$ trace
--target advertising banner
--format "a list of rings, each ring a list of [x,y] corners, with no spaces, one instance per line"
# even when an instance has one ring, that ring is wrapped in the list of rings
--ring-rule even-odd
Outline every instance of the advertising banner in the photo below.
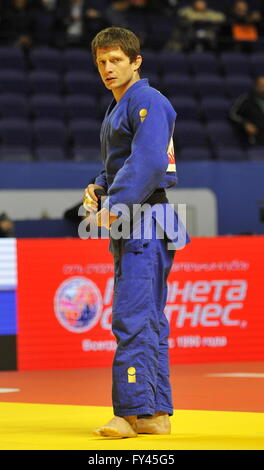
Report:
[[[111,331],[111,318],[114,282],[112,255],[108,251],[109,240],[85,240],[71,239],[27,240],[17,240],[18,256],[18,366],[19,370],[54,369],[111,366],[116,345],[115,339]],[[194,238],[186,248],[177,252],[169,279],[166,313],[170,326],[170,357],[172,363],[244,361],[264,360],[264,299],[262,295],[263,281],[264,237],[260,236]]]
[[[0,370],[16,370],[16,349],[17,311],[16,307],[17,287],[16,245],[16,240],[12,238],[2,238],[0,241]]]

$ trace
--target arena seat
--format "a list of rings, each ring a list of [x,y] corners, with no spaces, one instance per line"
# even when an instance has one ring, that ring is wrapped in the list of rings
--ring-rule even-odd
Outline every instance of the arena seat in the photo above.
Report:
[[[42,94],[38,95],[32,95],[31,102],[31,112],[34,118],[41,119],[64,119],[65,115],[65,111],[64,104],[62,97],[58,95],[50,95]]]
[[[101,161],[100,149],[98,146],[94,146],[80,147],[77,146],[73,148],[73,157],[75,161],[84,162],[89,162],[94,161],[92,162],[97,162]]]
[[[248,155],[250,160],[260,161],[264,161],[264,147],[257,147],[253,148],[250,148],[248,151]]]
[[[162,82],[162,87],[163,91],[166,96],[169,96],[177,94],[178,95],[180,94],[185,95],[194,96],[195,90],[193,83],[193,79],[188,75],[180,75],[168,74],[163,77]]]
[[[60,145],[59,147],[55,146],[49,147],[51,146],[36,146],[34,152],[37,161],[60,161],[65,159],[65,153],[62,147]]]
[[[1,118],[27,118],[29,114],[29,110],[28,101],[25,96],[26,95],[14,93],[8,93],[6,94],[0,94],[0,114]]]
[[[64,81],[66,92],[73,94],[93,95],[92,96],[98,93],[99,87],[99,82],[97,77],[92,74],[88,74],[83,72],[67,72],[64,76]]]
[[[0,70],[0,93],[12,93],[27,94],[29,90],[28,76],[24,71],[12,70]]]
[[[239,148],[240,145],[238,137],[235,132],[232,126],[228,122],[224,121],[217,121],[213,122],[209,122],[206,126],[209,141],[211,142],[212,146],[216,148],[225,147],[234,147]]]
[[[62,71],[62,53],[58,50],[54,48],[46,47],[37,47],[32,50],[30,56],[31,64],[33,68],[37,71],[41,71],[60,72]]]
[[[187,59],[187,55],[181,52],[161,51],[158,56],[159,66],[160,72],[164,75],[174,74],[175,75],[189,75],[190,71],[190,65]]]
[[[147,20],[147,28],[149,35],[151,38],[151,47],[155,50],[160,50],[165,47],[166,43],[168,42],[168,38],[170,38],[173,31],[175,25],[175,21],[173,16],[159,14],[157,13],[149,13]]]
[[[108,106],[112,100],[112,93],[106,89],[96,71],[90,51],[76,48],[70,48],[63,51],[46,46],[40,46],[30,49],[27,56],[19,47],[0,47],[0,127],[0,135],[4,135],[1,148],[15,147],[16,151],[15,159],[19,154],[18,147],[22,148],[21,156],[27,147],[31,158],[32,128],[35,136],[35,153],[38,160],[60,159],[69,154],[64,152],[73,143],[73,157],[80,161],[85,160],[86,148],[90,148],[91,155],[97,155],[96,149],[99,144],[99,132],[102,119]],[[211,52],[152,51],[143,49],[144,62],[142,75],[147,77],[151,85],[158,89],[168,97],[178,114],[175,133],[178,146],[184,159],[196,159],[200,154],[204,160],[212,157],[211,151],[208,147],[208,138],[217,158],[225,159],[220,146],[227,146],[237,150],[237,136],[227,119],[231,102],[243,93],[249,92],[252,88],[254,74],[264,74],[264,53],[244,54],[240,52],[221,52],[219,55]],[[143,24],[136,14],[136,27],[140,29]],[[50,131],[50,122],[56,122],[54,132]],[[192,149],[196,145],[198,151],[192,157]],[[14,158],[10,153],[6,152],[6,158]],[[25,139],[23,139],[21,129],[25,129]],[[57,131],[60,144],[54,138]],[[213,124],[224,125],[221,129]],[[68,130],[64,120],[68,119]],[[244,152],[239,153],[244,159]],[[16,135],[13,143],[14,131]],[[205,120],[209,125],[204,125]]]
[[[143,50],[142,53],[143,59],[144,57],[143,61],[141,69],[142,69],[142,74],[159,74],[160,70],[160,62],[157,58],[157,53],[147,50]]]
[[[218,75],[219,73],[219,64],[215,54],[208,52],[205,52],[201,53],[192,53],[188,54],[188,58],[190,70],[195,74],[198,75]]]
[[[71,136],[73,140],[73,145],[76,147],[81,147],[98,146],[100,142],[100,133],[101,123],[91,119],[87,119],[83,120],[79,119],[76,119],[69,122],[69,127]]]
[[[184,96],[185,97],[177,96],[171,96],[170,99],[171,103],[175,109],[180,120],[195,120],[199,119],[199,108],[196,100],[192,97]]]
[[[250,74],[250,64],[248,56],[246,54],[235,52],[225,52],[219,55],[219,63],[225,75],[249,76]]]
[[[31,92],[36,94],[51,94],[56,95],[60,94],[62,90],[61,85],[61,79],[59,74],[55,72],[47,71],[34,71],[29,74],[29,80]]]
[[[32,142],[32,133],[31,126],[28,119],[14,119],[8,118],[10,119],[2,119],[0,126],[0,141],[3,146],[22,147],[26,147],[31,148]]]
[[[257,53],[253,53],[250,58],[251,69],[252,73],[255,77],[260,76],[264,76],[264,52],[259,52]]]
[[[21,48],[17,47],[0,47],[0,58],[1,70],[7,69],[8,70],[24,71],[26,67],[25,58],[24,54]]]
[[[194,80],[197,95],[202,99],[208,97],[221,97],[225,98],[226,94],[225,89],[223,85],[223,81],[222,77],[218,76],[214,76],[206,75],[208,76],[203,75],[205,76],[196,76]]]
[[[201,101],[201,111],[203,116],[207,121],[218,120],[222,120],[222,121],[228,118],[229,111],[230,107],[230,101],[225,98],[212,97],[208,98],[203,98]]]
[[[68,119],[89,119],[97,117],[99,113],[98,105],[95,99],[96,98],[92,96],[74,95],[70,95],[65,97],[65,114]]]
[[[212,159],[212,154],[211,150],[206,147],[191,147],[189,148],[182,148],[180,152],[179,153],[179,159],[182,160],[208,160]]]
[[[183,148],[199,146],[200,147],[207,147],[207,138],[204,126],[198,121],[190,121],[186,122],[186,121],[180,122],[182,121],[176,121],[175,132],[175,140],[177,147]]]
[[[247,160],[248,156],[245,150],[239,148],[233,147],[227,147],[223,148],[216,148],[215,151],[215,155],[218,160],[232,161],[236,161]]]
[[[30,146],[23,146],[1,145],[0,148],[0,161],[11,162],[31,162],[33,159],[32,151]]]
[[[223,88],[225,88],[227,96],[231,99],[235,99],[241,95],[241,94],[250,92],[253,86],[253,80],[249,77],[231,76],[227,76],[223,82]]]
[[[63,68],[65,72],[79,72],[92,73],[97,69],[94,63],[90,51],[85,51],[81,49],[70,48],[65,50],[62,54]]]
[[[113,97],[111,93],[110,92],[107,94],[103,94],[105,95],[101,96],[99,103],[99,114],[100,118],[103,118],[109,106],[113,99]]]
[[[68,141],[68,137],[65,126],[61,120],[51,119],[36,119],[33,124],[34,139],[34,143],[35,147],[60,147],[63,149],[67,148]]]

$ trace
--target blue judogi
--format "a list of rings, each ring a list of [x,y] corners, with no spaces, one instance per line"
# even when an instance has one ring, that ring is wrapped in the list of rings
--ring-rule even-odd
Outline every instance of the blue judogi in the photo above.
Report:
[[[173,414],[169,377],[168,342],[169,327],[164,311],[167,294],[167,278],[173,261],[175,250],[168,250],[168,240],[179,241],[172,234],[172,227],[178,224],[177,216],[172,209],[171,216],[164,220],[159,211],[154,215],[151,210],[146,213],[149,236],[144,233],[138,236],[138,228],[142,226],[142,217],[130,233],[132,238],[118,240],[111,238],[110,248],[114,256],[115,268],[115,280],[112,325],[113,332],[117,340],[117,347],[113,367],[113,403],[115,416],[154,414],[157,410]],[[122,212],[121,218],[130,224],[133,204],[143,204],[159,188],[167,188],[175,185],[177,180],[172,137],[174,129],[176,114],[170,103],[160,92],[149,86],[148,81],[144,79],[138,81],[129,88],[119,102],[113,101],[106,112],[101,131],[101,151],[105,168],[94,182],[106,189],[108,196],[103,206],[115,214]],[[163,232],[163,239],[159,239],[157,232]],[[181,233],[184,237],[184,231],[181,226]]]
[[[108,191],[109,201],[104,205],[114,212],[112,206],[118,204],[125,204],[131,209],[133,204],[141,203],[147,199],[155,189],[171,187],[177,183],[175,160],[170,163],[168,159],[168,150],[174,130],[176,115],[175,111],[169,101],[157,90],[149,86],[147,79],[143,79],[138,81],[128,89],[119,102],[113,100],[108,109],[101,130],[101,153],[105,168],[97,178],[95,183],[104,187]]]

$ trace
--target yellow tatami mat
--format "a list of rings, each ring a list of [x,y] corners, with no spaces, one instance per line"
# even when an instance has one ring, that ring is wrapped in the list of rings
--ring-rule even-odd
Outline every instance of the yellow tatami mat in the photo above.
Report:
[[[112,416],[112,408],[104,407],[11,403],[0,403],[0,450],[13,450],[24,449],[31,450],[38,449],[105,450],[146,450],[222,449],[264,449],[264,414],[258,413],[210,411],[196,411],[176,410],[172,419],[172,434],[168,436],[155,436],[141,435],[136,438],[124,439],[118,439],[97,437],[92,435],[92,430],[108,421]]]

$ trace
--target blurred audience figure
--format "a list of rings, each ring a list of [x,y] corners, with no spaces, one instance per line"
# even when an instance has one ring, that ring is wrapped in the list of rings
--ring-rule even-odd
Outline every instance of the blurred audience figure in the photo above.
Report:
[[[139,37],[142,47],[148,47],[148,26],[149,6],[150,0],[130,0],[129,22],[129,26],[138,37]]]
[[[57,15],[56,11],[57,5],[57,0],[36,0],[31,3],[32,7],[33,25],[33,30],[34,44],[38,46],[42,46],[42,45],[54,47],[59,46],[59,42],[58,38],[62,30],[62,23],[61,19]]]
[[[131,6],[137,8],[141,9],[145,9],[148,8],[149,4],[150,4],[150,0],[130,0],[130,2]]]
[[[99,31],[108,26],[108,25],[104,18],[103,13],[105,5],[105,1],[95,0],[87,0],[84,4],[84,18],[85,40],[85,46],[90,48],[90,43],[94,37]]]
[[[12,0],[9,5],[4,7],[2,13],[1,34],[3,38],[2,42],[6,45],[16,45],[22,47],[26,49],[30,47],[33,43],[33,19],[32,10],[30,7],[28,0]]]
[[[129,18],[130,6],[131,8],[130,0],[114,0],[110,2],[110,5],[106,9],[104,13],[104,16],[109,26],[116,26],[124,28],[129,28],[130,26]]]
[[[64,36],[65,46],[79,46],[83,45],[84,37],[84,4],[83,0],[66,0],[64,1],[59,1],[57,9],[57,15],[61,17],[64,28]]]
[[[225,26],[224,26],[221,34],[223,39],[221,47],[243,52],[253,52],[256,44],[262,33],[262,16],[261,11],[251,10],[247,1],[241,0],[236,0],[233,4]]]
[[[150,0],[150,5],[152,9],[161,13],[162,14],[172,14],[176,12],[181,2],[181,0]]]
[[[14,224],[12,220],[10,219],[6,213],[1,213],[0,216],[0,238],[5,238],[12,237],[16,236],[14,234],[15,231],[14,228]]]
[[[91,40],[98,31],[106,26],[106,24],[101,11],[98,7],[99,2],[95,0],[58,0],[57,13],[57,17],[60,18],[64,27],[64,46],[77,47],[81,47],[83,46],[88,47]]]
[[[230,118],[240,130],[243,139],[250,145],[255,145],[260,146],[264,145],[264,76],[258,76],[255,82],[254,89],[251,94],[243,94],[237,99],[231,108],[230,113]]]
[[[173,44],[173,40],[177,43],[181,42],[183,50],[189,50],[199,51],[206,50],[213,50],[217,48],[218,35],[218,31],[221,24],[224,23],[226,18],[225,13],[208,8],[208,3],[204,0],[194,0],[190,6],[183,7],[178,10],[178,19],[175,30],[174,30],[172,39],[169,44]]]
[[[4,40],[4,36],[2,28],[3,22],[4,9],[3,7],[2,0],[0,0],[0,47],[3,44]]]
[[[34,7],[39,7],[39,5],[44,6],[49,10],[54,11],[55,11],[56,5],[57,7],[58,0],[31,0],[31,6]]]

